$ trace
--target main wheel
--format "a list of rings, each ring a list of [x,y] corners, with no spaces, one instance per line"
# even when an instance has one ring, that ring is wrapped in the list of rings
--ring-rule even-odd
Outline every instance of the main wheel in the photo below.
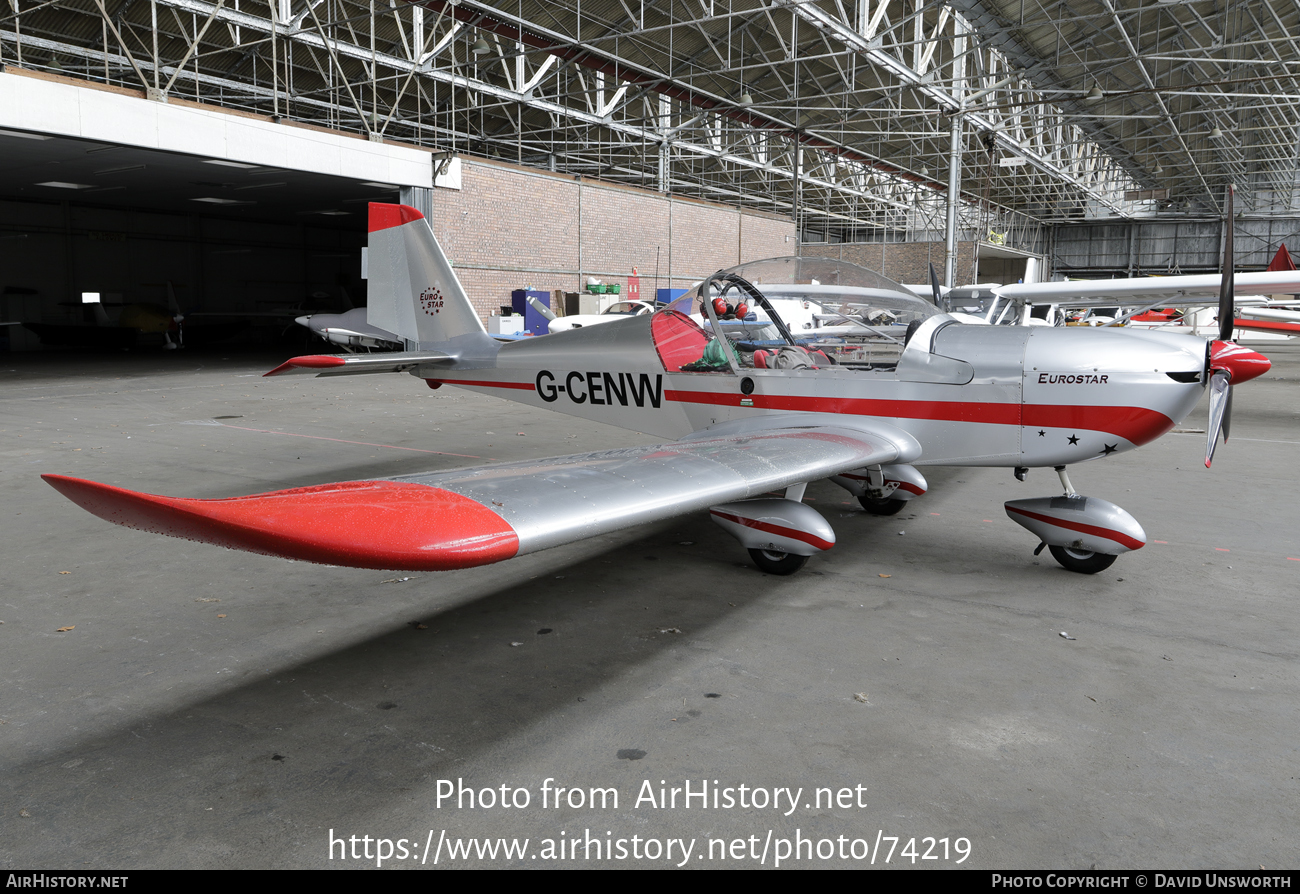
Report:
[[[1078,573],[1089,574],[1094,574],[1104,570],[1112,565],[1117,557],[1113,555],[1049,545],[1052,556],[1065,568]]]
[[[807,562],[808,556],[798,555],[777,551],[757,549],[750,549],[749,554],[760,570],[773,575],[791,575],[801,569]]]
[[[864,495],[858,497],[859,503],[867,513],[879,516],[888,516],[896,514],[903,508],[907,501],[894,498],[888,498],[877,500]]]

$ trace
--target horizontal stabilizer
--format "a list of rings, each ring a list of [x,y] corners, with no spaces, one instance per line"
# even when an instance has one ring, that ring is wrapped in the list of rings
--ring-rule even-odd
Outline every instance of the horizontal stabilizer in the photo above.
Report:
[[[792,427],[693,439],[681,442],[375,480],[324,485],[225,499],[190,499],[148,495],[65,476],[44,475],[45,480],[78,505],[108,521],[131,528],[270,555],[334,565],[409,570],[441,570],[482,565],[637,525],[669,518],[875,464],[914,458],[919,449],[911,438],[885,425],[874,431],[856,422],[848,425]]]
[[[403,372],[425,364],[453,362],[456,358],[444,352],[436,351],[416,351],[391,353],[356,355],[308,355],[292,358],[264,375],[264,377],[289,374],[314,374],[321,376],[354,375],[375,373]]]

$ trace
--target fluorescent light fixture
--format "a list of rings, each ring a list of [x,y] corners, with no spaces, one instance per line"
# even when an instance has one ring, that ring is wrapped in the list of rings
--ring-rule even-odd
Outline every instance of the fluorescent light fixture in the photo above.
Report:
[[[247,201],[215,197],[202,197],[190,199],[193,201],[218,205],[242,205],[255,204],[251,201]]]
[[[259,183],[235,188],[238,191],[252,190],[269,188],[282,187],[288,184],[284,182],[272,182],[268,183]]]
[[[204,163],[222,166],[244,169],[253,169],[261,166],[258,165],[238,162],[221,159],[205,159]]]
[[[59,181],[48,181],[35,184],[36,185],[54,188],[78,190],[83,189],[91,189],[93,185]]]
[[[49,136],[15,131],[4,129],[0,129],[0,136],[6,136],[25,139],[44,141],[53,138]]]
[[[360,183],[360,185],[370,187],[381,189],[391,190],[400,188],[397,185],[370,181]]]
[[[325,210],[301,211],[296,213],[303,215],[315,214],[325,216],[348,216],[351,212],[344,211],[333,209],[327,209]]]
[[[141,164],[137,164],[100,170],[95,172],[96,175],[104,175],[113,174],[145,169],[147,165]]]
[[[101,293],[97,292],[82,292],[81,295],[82,304],[97,304],[101,303]]]

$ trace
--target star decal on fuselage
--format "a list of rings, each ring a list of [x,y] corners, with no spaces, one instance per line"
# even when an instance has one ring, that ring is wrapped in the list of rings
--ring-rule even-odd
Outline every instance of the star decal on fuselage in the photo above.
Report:
[[[1041,437],[1045,437],[1046,432],[1044,431],[1046,430],[1039,430],[1038,432],[1038,436]]]
[[[1109,445],[1105,445],[1102,454],[1103,456],[1107,456],[1112,453],[1117,451],[1117,445]]]
[[[1071,435],[1068,439],[1070,444],[1073,445],[1077,444],[1079,439],[1077,436]]]

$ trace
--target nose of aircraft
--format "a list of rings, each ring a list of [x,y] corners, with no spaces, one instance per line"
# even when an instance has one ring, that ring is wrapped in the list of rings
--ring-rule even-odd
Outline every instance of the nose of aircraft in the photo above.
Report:
[[[1216,340],[1211,343],[1210,356],[1210,369],[1223,369],[1228,371],[1231,377],[1231,384],[1237,385],[1266,373],[1271,367],[1271,362],[1265,357],[1258,353],[1231,342]]]
[[[295,318],[295,322],[300,325],[310,328],[310,323],[311,315],[303,315]]]

